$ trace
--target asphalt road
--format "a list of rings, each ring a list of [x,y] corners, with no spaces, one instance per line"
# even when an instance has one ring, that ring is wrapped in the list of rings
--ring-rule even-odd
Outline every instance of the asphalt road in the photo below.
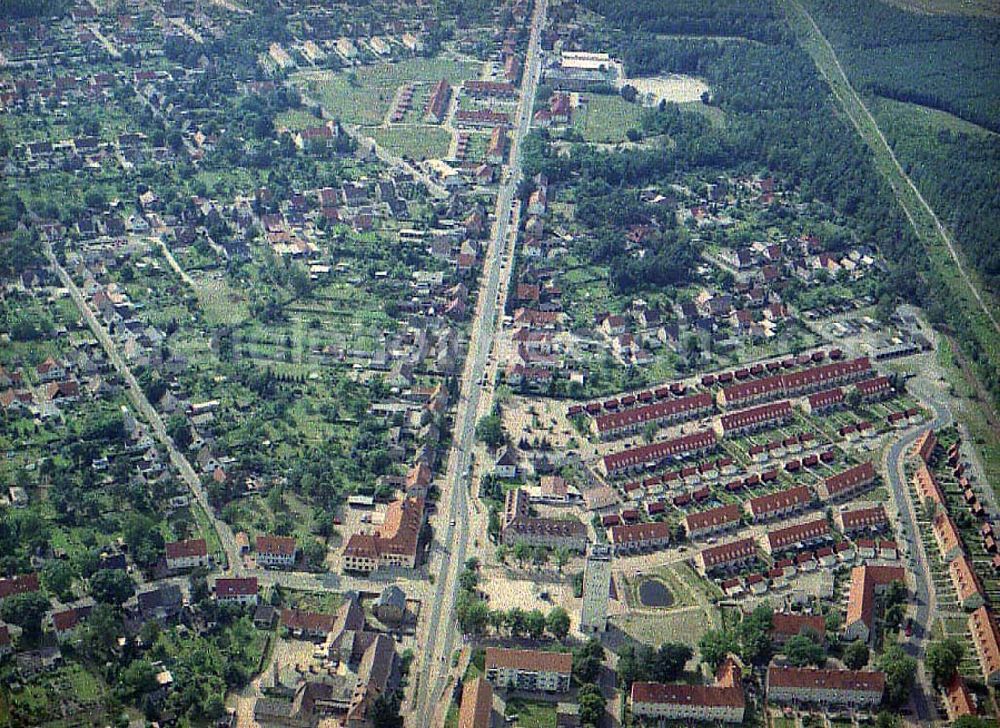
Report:
[[[929,702],[930,681],[922,668],[926,642],[930,634],[930,615],[933,605],[929,583],[929,563],[916,521],[916,507],[910,496],[904,470],[904,460],[915,442],[922,433],[931,428],[939,429],[949,424],[952,418],[949,410],[943,403],[930,396],[921,397],[934,411],[935,416],[932,422],[909,431],[889,448],[885,455],[885,468],[900,514],[899,520],[907,529],[907,547],[911,560],[910,569],[914,578],[914,600],[917,606],[912,636],[901,644],[905,651],[920,662],[921,667],[918,671],[919,681],[912,694],[912,700],[915,716],[921,724],[936,717],[936,711]]]
[[[512,232],[510,228],[517,185],[521,177],[520,146],[529,129],[540,68],[540,32],[545,19],[546,0],[539,0],[535,9],[521,90],[521,100],[512,136],[509,170],[500,185],[496,201],[494,231],[484,263],[483,281],[473,326],[455,421],[454,441],[447,472],[450,494],[442,497],[442,520],[449,517],[454,523],[437,532],[438,539],[446,546],[436,579],[437,589],[428,610],[427,638],[420,652],[422,659],[417,675],[416,702],[412,716],[413,724],[428,728],[443,700],[445,705],[450,697],[444,695],[451,667],[451,656],[458,637],[453,618],[453,608],[457,591],[457,578],[464,564],[469,537],[470,503],[468,495],[468,472],[470,467],[477,413],[483,390],[482,380],[500,319],[497,298],[500,287],[501,263]]]

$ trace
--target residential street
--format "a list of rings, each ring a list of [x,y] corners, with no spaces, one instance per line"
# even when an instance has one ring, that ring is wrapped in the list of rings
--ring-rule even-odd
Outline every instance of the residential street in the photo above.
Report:
[[[178,450],[167,433],[163,421],[150,402],[104,326],[87,304],[81,292],[67,272],[59,263],[50,249],[46,249],[46,255],[95,336],[105,351],[110,361],[127,385],[130,399],[137,410],[150,425],[156,438],[167,450],[173,463],[190,489],[193,497],[211,521],[226,555],[230,571],[241,575],[242,567],[233,533],[229,525],[215,517],[199,477],[183,453]]]

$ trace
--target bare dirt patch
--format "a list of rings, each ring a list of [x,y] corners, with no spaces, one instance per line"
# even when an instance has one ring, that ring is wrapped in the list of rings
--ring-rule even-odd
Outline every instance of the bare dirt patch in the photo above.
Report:
[[[651,106],[655,105],[662,101],[681,103],[696,101],[700,100],[702,94],[710,90],[708,85],[701,80],[694,77],[676,74],[672,74],[665,76],[659,76],[625,79],[623,83],[634,87],[639,93],[639,98],[644,105]]]

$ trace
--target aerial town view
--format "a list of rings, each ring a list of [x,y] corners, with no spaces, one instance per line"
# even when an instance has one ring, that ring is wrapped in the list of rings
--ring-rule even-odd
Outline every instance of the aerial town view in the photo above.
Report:
[[[1000,2],[983,0],[0,0],[0,726],[286,728],[631,728],[698,725],[803,728],[1000,726]]]

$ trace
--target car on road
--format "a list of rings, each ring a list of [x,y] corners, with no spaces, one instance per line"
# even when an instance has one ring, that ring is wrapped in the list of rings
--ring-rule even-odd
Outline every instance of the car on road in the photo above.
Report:
[[[455,519],[451,519],[448,524],[452,527],[456,526],[456,521]]]

